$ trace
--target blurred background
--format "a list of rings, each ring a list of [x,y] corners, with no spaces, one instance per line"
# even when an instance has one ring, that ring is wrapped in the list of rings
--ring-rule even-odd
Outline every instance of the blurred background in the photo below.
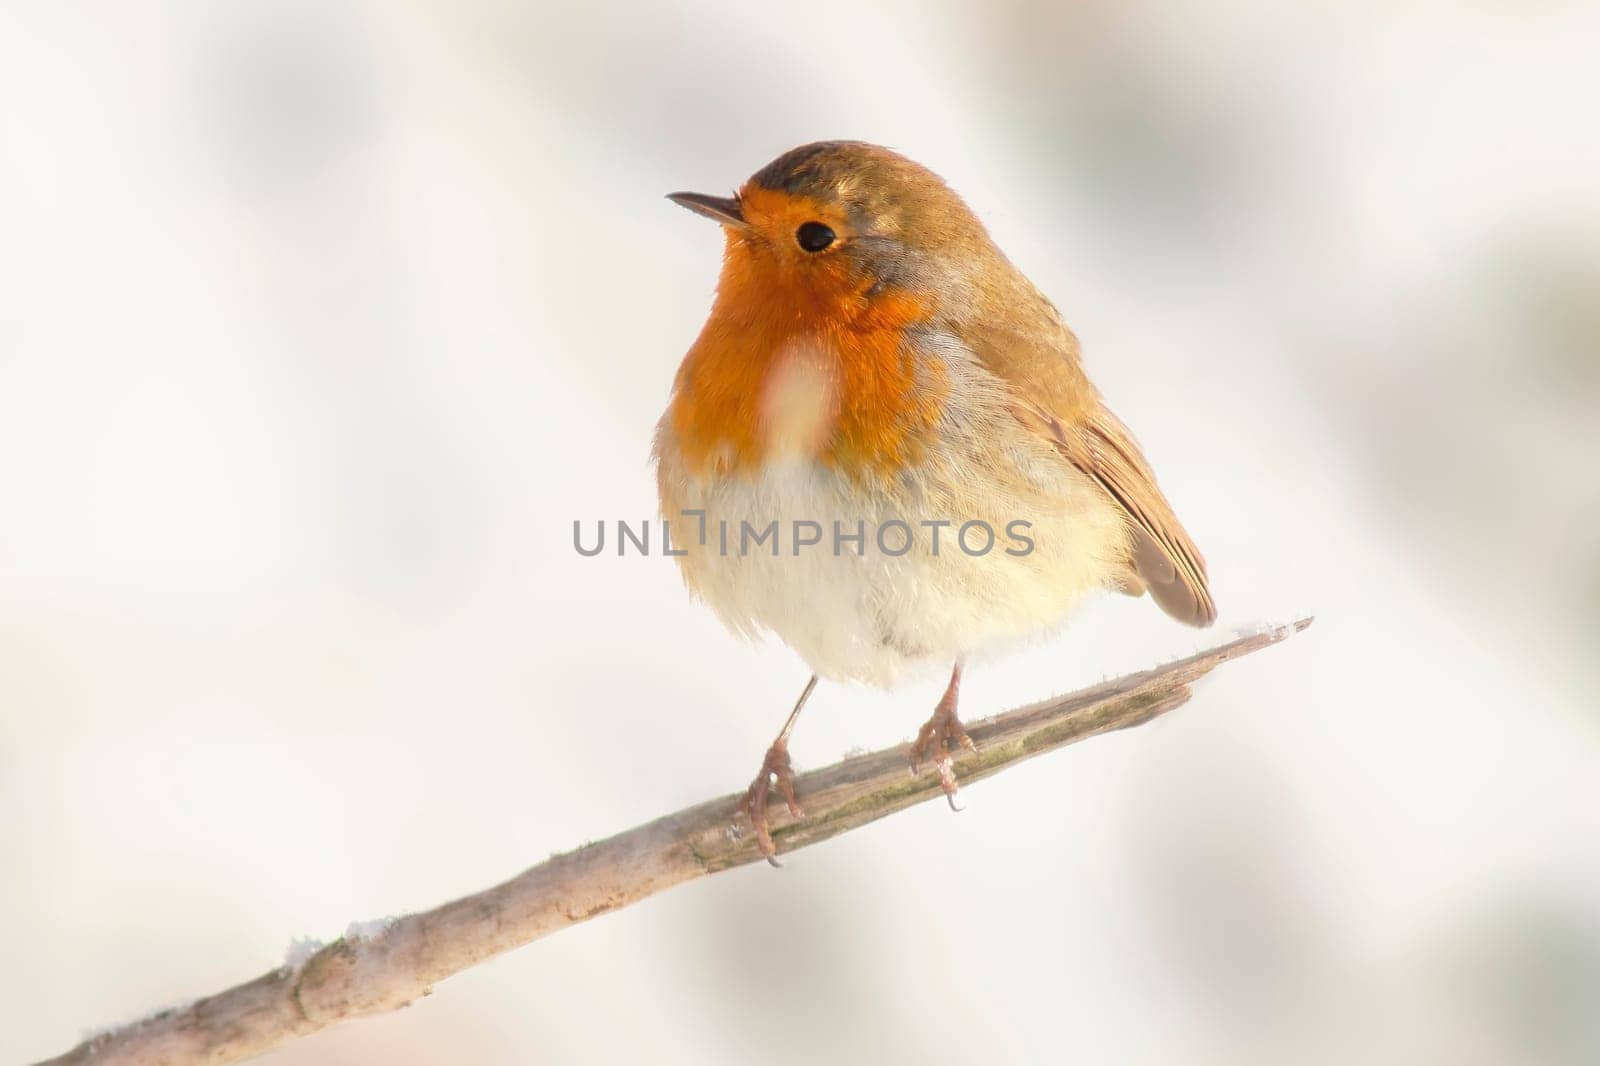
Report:
[[[727,192],[779,151],[816,138],[861,138],[893,146],[946,176],[1082,336],[1090,371],[1141,439],[1209,562],[1223,617],[1215,634],[1180,629],[1145,601],[1099,600],[1060,635],[969,674],[963,705],[975,717],[1189,652],[1239,627],[1316,612],[1312,630],[1215,674],[1176,715],[1040,759],[970,790],[960,817],[932,803],[792,857],[781,873],[751,866],[650,899],[470,971],[405,1012],[342,1026],[274,1052],[275,1063],[1582,1063],[1600,1062],[1600,142],[1600,7],[1592,3],[815,3],[809,6],[311,2],[89,4],[11,0],[0,7],[0,860],[0,1061],[54,1055],[94,1029],[249,979],[281,961],[290,943],[483,888],[546,856],[747,783],[807,673],[783,646],[744,647],[684,594],[670,559],[575,555],[570,523],[654,514],[648,443],[675,368],[706,314],[720,257],[718,234],[661,198],[673,189]],[[802,768],[911,736],[942,688],[934,675],[891,693],[824,685],[794,744]]]

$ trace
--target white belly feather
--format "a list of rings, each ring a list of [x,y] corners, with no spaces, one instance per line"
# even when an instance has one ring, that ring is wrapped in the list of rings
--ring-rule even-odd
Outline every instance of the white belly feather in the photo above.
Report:
[[[811,459],[793,457],[769,462],[752,474],[696,477],[681,468],[665,422],[657,446],[663,517],[671,523],[674,547],[689,552],[678,560],[688,584],[734,630],[752,637],[769,630],[794,648],[815,672],[827,678],[889,685],[908,667],[985,653],[1040,633],[1060,623],[1088,591],[1116,584],[1127,557],[1127,533],[1114,507],[1088,479],[1018,425],[997,404],[982,404],[990,417],[946,425],[939,445],[913,470],[863,486]],[[994,547],[980,557],[966,553],[956,539],[961,524],[983,522],[995,533]],[[776,519],[778,545],[741,543],[742,522],[758,534]],[[910,551],[888,555],[876,541],[880,527],[892,552],[905,543],[901,527],[883,527],[893,519],[906,523],[914,537]],[[820,525],[821,543],[796,548],[796,521]],[[846,535],[865,527],[865,545],[834,540],[835,522]],[[705,544],[698,543],[699,518],[683,516],[682,510],[705,511]],[[1006,532],[1013,521],[1033,545],[1029,550]],[[981,527],[972,527],[967,543],[975,551],[985,542]],[[929,523],[945,522],[935,555]]]

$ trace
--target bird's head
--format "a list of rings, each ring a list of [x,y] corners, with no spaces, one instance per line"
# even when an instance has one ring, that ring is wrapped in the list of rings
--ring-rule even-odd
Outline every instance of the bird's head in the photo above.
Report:
[[[913,298],[930,307],[958,293],[965,278],[987,263],[993,249],[982,226],[960,197],[930,170],[888,149],[860,142],[832,141],[805,145],[785,153],[755,173],[733,197],[674,192],[669,199],[724,226],[727,242],[721,292],[733,305],[755,297],[804,317],[808,311],[847,318],[871,308],[878,299]]]

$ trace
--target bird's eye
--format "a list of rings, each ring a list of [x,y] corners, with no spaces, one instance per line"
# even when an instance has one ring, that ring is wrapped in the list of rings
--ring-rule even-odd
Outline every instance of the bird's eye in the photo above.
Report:
[[[810,253],[816,253],[828,247],[835,239],[834,230],[819,222],[809,221],[799,226],[796,232],[796,240],[801,248]]]

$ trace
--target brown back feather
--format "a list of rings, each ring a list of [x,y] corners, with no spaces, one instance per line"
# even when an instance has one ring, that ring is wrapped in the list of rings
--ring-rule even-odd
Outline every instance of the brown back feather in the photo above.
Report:
[[[1157,484],[1154,473],[1127,427],[1107,408],[1081,368],[1077,340],[1045,298],[1030,287],[1021,303],[1029,309],[1032,329],[970,330],[966,338],[983,364],[1012,387],[1018,399],[1012,410],[1021,422],[1048,439],[1064,457],[1100,485],[1125,515],[1131,535],[1131,572],[1123,582],[1124,590],[1136,595],[1145,587],[1164,612],[1187,625],[1206,627],[1217,618],[1204,560]]]

